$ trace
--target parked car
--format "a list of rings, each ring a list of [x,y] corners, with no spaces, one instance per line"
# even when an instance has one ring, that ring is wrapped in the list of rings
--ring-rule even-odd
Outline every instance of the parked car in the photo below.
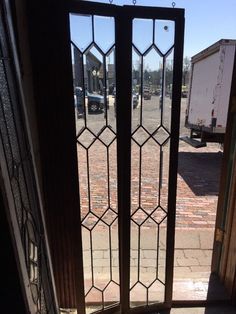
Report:
[[[88,113],[94,113],[103,111],[105,105],[104,104],[104,99],[105,97],[96,93],[90,93],[87,91],[85,91],[85,96],[87,99]],[[76,104],[77,112],[77,117],[78,117],[84,113],[83,93],[83,89],[80,87],[75,87]],[[109,109],[109,99],[107,95],[107,106]]]
[[[156,89],[154,92],[155,97],[156,96],[159,96],[161,92],[159,89]]]
[[[144,100],[150,100],[151,98],[151,93],[149,89],[144,89],[143,92],[143,96]]]
[[[184,91],[182,91],[181,96],[183,98],[187,98],[188,96],[188,91],[186,90]]]
[[[88,93],[87,91],[88,107],[88,113],[93,113],[101,111],[103,111],[104,107],[104,96],[98,94],[92,93]]]
[[[184,86],[182,86],[181,97],[183,98],[187,98],[188,96],[188,90],[187,86],[182,85]]]

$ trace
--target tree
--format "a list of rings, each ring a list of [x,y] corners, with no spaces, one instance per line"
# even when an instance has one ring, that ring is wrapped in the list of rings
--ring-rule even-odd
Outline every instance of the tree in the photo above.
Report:
[[[182,84],[184,85],[188,85],[189,81],[190,68],[191,66],[190,58],[186,56],[185,58],[184,56],[183,63],[183,77]]]

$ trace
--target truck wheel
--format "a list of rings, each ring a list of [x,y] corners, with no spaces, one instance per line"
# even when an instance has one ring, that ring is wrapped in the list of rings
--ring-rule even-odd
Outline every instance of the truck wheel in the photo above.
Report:
[[[99,110],[99,106],[98,103],[94,102],[91,102],[89,106],[89,112],[93,113]]]

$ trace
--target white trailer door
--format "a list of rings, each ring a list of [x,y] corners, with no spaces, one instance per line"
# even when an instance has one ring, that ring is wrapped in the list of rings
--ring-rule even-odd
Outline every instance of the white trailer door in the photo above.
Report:
[[[214,109],[213,98],[213,92],[217,83],[217,79],[219,67],[219,50],[213,54],[193,64],[192,78],[189,102],[188,123],[194,125],[204,126],[209,127],[211,124],[212,109]]]
[[[228,110],[230,94],[232,77],[234,60],[235,50],[235,45],[227,45],[221,47],[220,60],[220,64],[217,82],[217,85],[215,91],[215,99],[216,97],[214,115],[216,119],[216,127],[215,132],[225,132],[226,127]]]

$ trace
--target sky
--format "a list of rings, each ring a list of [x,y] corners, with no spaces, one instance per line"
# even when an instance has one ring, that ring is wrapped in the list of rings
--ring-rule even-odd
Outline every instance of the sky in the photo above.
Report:
[[[217,41],[221,39],[236,39],[236,20],[235,16],[236,12],[236,0],[175,0],[176,8],[185,8],[185,31],[184,52],[184,56],[192,57],[194,55]],[[172,0],[136,0],[136,5],[156,6],[163,7],[172,7]],[[113,0],[113,4],[120,5],[132,5],[133,0]],[[97,2],[109,3],[109,0],[97,0]]]

